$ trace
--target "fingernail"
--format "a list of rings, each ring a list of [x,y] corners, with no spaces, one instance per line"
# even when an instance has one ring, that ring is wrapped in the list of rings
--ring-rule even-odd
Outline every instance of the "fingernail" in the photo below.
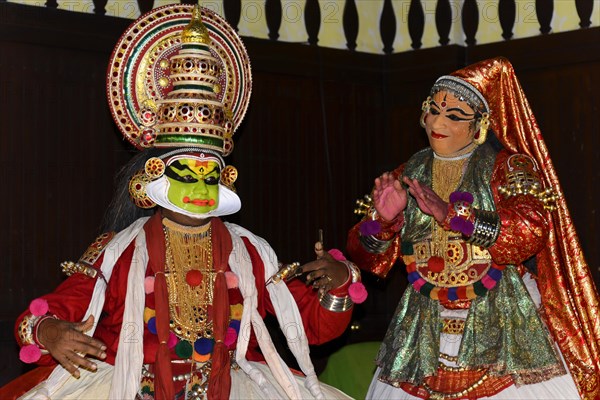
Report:
[[[103,351],[107,349],[106,345],[102,345],[101,348],[102,352]]]
[[[100,354],[100,358],[102,358],[102,359],[106,358],[107,354],[103,352],[103,353]]]
[[[92,371],[96,371],[97,370],[97,366],[96,364],[92,364],[90,368],[91,368]]]
[[[80,378],[80,374],[78,370],[77,370],[72,374],[74,378],[78,379]]]

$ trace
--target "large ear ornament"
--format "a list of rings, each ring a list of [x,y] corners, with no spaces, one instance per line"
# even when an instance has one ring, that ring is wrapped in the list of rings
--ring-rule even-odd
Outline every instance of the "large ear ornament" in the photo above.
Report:
[[[148,177],[144,171],[139,171],[130,179],[129,186],[129,191],[130,197],[132,201],[137,207],[145,209],[149,209],[155,207],[156,203],[147,196],[146,189],[147,184],[153,180]]]
[[[474,143],[478,145],[479,145],[483,144],[486,140],[490,121],[489,120],[489,114],[484,112],[478,122],[479,126],[479,135],[476,134],[474,138]]]
[[[237,180],[238,174],[237,169],[234,167],[230,165],[226,166],[225,167],[221,172],[221,183],[228,188],[235,192],[234,182]]]

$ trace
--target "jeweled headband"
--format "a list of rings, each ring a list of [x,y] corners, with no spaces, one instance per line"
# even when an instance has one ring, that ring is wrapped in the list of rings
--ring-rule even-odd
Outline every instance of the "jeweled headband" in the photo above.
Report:
[[[449,91],[455,94],[460,101],[466,101],[473,109],[478,111],[481,113],[485,112],[490,113],[489,105],[481,93],[471,84],[459,78],[448,75],[444,75],[437,79],[431,90],[430,95],[432,96],[441,91]]]

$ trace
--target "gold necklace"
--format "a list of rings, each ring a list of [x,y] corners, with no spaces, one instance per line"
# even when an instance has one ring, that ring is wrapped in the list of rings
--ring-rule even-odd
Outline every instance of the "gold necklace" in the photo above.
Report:
[[[165,235],[166,247],[166,262],[165,273],[169,299],[171,328],[178,337],[194,343],[198,337],[213,338],[212,323],[208,315],[208,307],[212,305],[215,273],[213,267],[210,223],[199,227],[191,227],[180,225],[164,218],[162,222]]]
[[[449,200],[450,194],[456,190],[461,182],[464,168],[467,161],[468,157],[450,161],[445,160],[434,157],[432,168],[432,188],[435,193],[447,203]],[[449,236],[456,236],[452,231],[446,231],[434,220],[432,223],[432,232],[431,239],[432,247],[431,252],[432,256],[437,256],[442,258],[447,261],[447,250]]]

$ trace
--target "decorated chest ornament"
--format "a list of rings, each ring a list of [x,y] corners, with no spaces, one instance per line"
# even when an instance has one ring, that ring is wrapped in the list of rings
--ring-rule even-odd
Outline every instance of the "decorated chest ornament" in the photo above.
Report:
[[[216,13],[198,6],[176,4],[157,8],[140,18],[123,34],[111,56],[107,73],[107,95],[112,115],[123,136],[139,150],[151,148],[173,150],[159,157],[148,160],[144,169],[131,178],[129,190],[133,202],[140,208],[151,208],[157,205],[172,205],[165,200],[165,182],[171,156],[188,152],[194,157],[214,157],[220,164],[220,196],[218,208],[203,216],[220,216],[236,212],[242,204],[232,188],[238,173],[233,166],[226,166],[222,159],[233,151],[233,135],[245,115],[250,99],[252,78],[248,54],[240,38],[230,25]],[[199,213],[188,213],[195,218]]]
[[[168,348],[172,349],[179,358],[184,359],[192,359],[198,362],[207,362],[212,358],[212,354],[215,343],[214,337],[210,333],[211,326],[205,335],[194,335],[193,337],[183,334],[176,329],[171,328],[167,344]],[[235,348],[240,331],[243,309],[243,305],[241,303],[230,305],[229,323],[225,333],[224,343],[230,351]],[[157,335],[156,314],[153,303],[147,304],[145,308],[143,317],[148,331],[154,335]],[[201,285],[203,277],[199,274],[187,273],[185,280],[190,287],[197,287]],[[225,274],[227,282],[228,289],[234,289],[238,287],[238,277],[232,272],[228,270]],[[144,285],[146,295],[153,296],[154,288],[154,277],[150,276],[145,279]],[[208,313],[210,317],[210,307]]]

